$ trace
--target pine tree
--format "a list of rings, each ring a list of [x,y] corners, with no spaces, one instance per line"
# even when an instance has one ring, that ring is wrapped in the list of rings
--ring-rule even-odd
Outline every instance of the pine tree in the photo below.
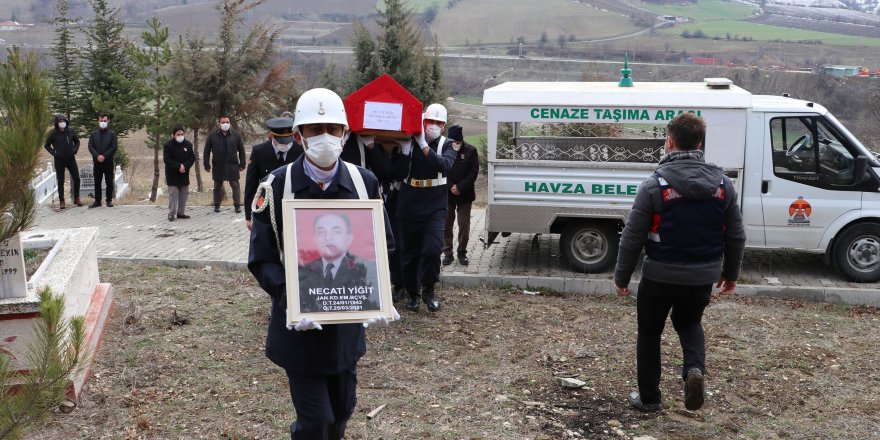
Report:
[[[49,415],[52,408],[58,406],[65,398],[69,378],[81,370],[85,356],[85,326],[83,317],[64,318],[64,296],[54,295],[48,287],[44,287],[38,293],[40,301],[40,320],[34,328],[34,342],[29,346],[27,359],[30,370],[24,373],[10,372],[11,360],[8,354],[0,354],[0,439],[14,439],[23,438],[26,429]],[[17,389],[13,391],[11,385],[17,385]]]
[[[144,121],[147,129],[148,137],[152,142],[147,145],[154,150],[154,171],[150,197],[150,201],[155,201],[157,196],[160,172],[159,153],[163,144],[161,140],[169,134],[171,125],[178,117],[178,108],[175,97],[171,95],[169,81],[166,75],[165,68],[171,61],[173,57],[168,40],[169,32],[167,27],[163,27],[158,19],[154,17],[147,23],[149,30],[141,33],[145,48],[133,50],[132,56],[137,63],[144,71],[146,78],[146,85],[151,95],[151,101],[150,110],[144,115]]]
[[[362,23],[356,22],[354,28],[355,34],[353,44],[355,64],[351,74],[352,91],[359,88],[384,73],[388,74],[425,104],[439,101],[444,95],[442,83],[442,69],[439,62],[439,46],[435,46],[432,55],[425,55],[425,44],[422,40],[420,30],[411,23],[412,12],[405,8],[402,0],[385,0],[385,10],[379,12],[380,17],[377,21],[381,28],[379,35],[373,37]]]
[[[86,44],[81,54],[85,63],[83,97],[79,102],[85,119],[94,123],[100,113],[112,114],[112,128],[121,139],[143,126],[142,119],[143,103],[146,98],[142,79],[131,57],[131,48],[134,44],[124,38],[124,26],[119,9],[110,7],[106,0],[89,0],[95,16],[92,22],[84,31],[86,35]],[[127,164],[127,157],[121,144],[116,155],[116,162],[125,168]]]
[[[55,111],[66,115],[74,129],[83,129],[80,119],[81,115],[78,103],[81,99],[81,68],[77,61],[78,57],[73,39],[72,28],[77,19],[69,17],[69,5],[68,0],[56,0],[57,17],[52,21],[56,28],[56,38],[52,47],[51,52],[55,62],[55,68],[50,72],[53,86],[50,90],[50,102]]]
[[[6,240],[34,223],[35,201],[33,191],[30,186],[37,166],[47,123],[51,118],[48,107],[48,87],[37,65],[37,57],[33,54],[23,57],[17,48],[13,48],[8,51],[7,60],[0,65],[0,114],[4,115],[4,123],[0,125],[0,213],[8,213],[12,217],[7,221],[0,221],[0,243]]]

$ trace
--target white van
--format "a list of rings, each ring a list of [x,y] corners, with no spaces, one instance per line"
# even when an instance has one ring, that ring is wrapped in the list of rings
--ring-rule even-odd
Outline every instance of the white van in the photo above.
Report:
[[[614,267],[620,232],[625,223],[639,184],[654,172],[663,148],[666,124],[680,112],[692,112],[704,118],[707,128],[704,146],[706,160],[721,166],[737,187],[749,245],[753,248],[794,249],[822,253],[846,279],[862,282],[880,281],[880,161],[820,104],[784,97],[754,95],[720,77],[700,83],[635,83],[634,87],[619,87],[616,83],[508,82],[484,91],[483,102],[487,107],[489,183],[485,246],[510,233],[561,233],[560,253],[576,272],[602,272]]]

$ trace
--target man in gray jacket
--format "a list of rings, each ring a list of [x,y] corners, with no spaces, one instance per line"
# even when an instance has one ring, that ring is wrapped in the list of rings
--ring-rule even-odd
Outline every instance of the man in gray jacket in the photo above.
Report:
[[[705,163],[702,146],[705,135],[705,122],[695,115],[683,113],[668,124],[665,152],[655,173],[641,184],[621,238],[614,278],[618,296],[626,296],[631,293],[627,287],[643,246],[646,252],[637,297],[637,359],[638,391],[628,395],[629,404],[641,411],[661,411],[660,379],[661,375],[660,341],[667,315],[671,312],[673,326],[679,336],[683,354],[682,378],[684,382],[685,407],[690,410],[700,409],[704,401],[705,341],[701,321],[704,309],[710,303],[712,287],[716,282],[723,295],[734,292],[744,252],[745,234],[734,186],[717,165]]]

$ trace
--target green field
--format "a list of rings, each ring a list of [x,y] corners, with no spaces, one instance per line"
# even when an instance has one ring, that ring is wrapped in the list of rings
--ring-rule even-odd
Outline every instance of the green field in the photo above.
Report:
[[[716,36],[725,41],[728,32],[733,39],[736,35],[740,38],[749,37],[756,41],[773,41],[779,39],[783,41],[819,40],[825,45],[864,46],[880,47],[880,39],[867,38],[804,30],[765,25],[747,22],[729,21],[714,21],[710,23],[690,23],[659,31],[668,34],[679,35],[686,30],[692,33],[698,29],[704,32],[710,39]]]
[[[488,0],[472,1],[460,1],[453,9],[441,8],[432,26],[432,30],[438,37],[443,45],[480,44],[498,43],[509,44],[521,36],[530,44],[539,41],[543,32],[547,35],[547,45],[556,45],[559,35],[572,36],[578,40],[620,35],[638,31],[626,16],[599,10],[589,5],[576,3],[569,0]]]
[[[466,104],[477,105],[482,105],[482,98],[480,97],[464,96],[457,96],[454,101]]]
[[[734,19],[745,18],[751,16],[755,13],[755,7],[724,0],[702,0],[691,5],[685,6],[662,5],[643,2],[635,2],[631,3],[633,6],[653,12],[662,15],[672,15],[676,16],[689,17],[695,20],[711,20]]]
[[[412,9],[415,13],[421,13],[432,5],[436,3],[438,7],[438,9],[445,8],[447,3],[446,1],[432,0],[404,0],[403,2],[407,7]],[[376,4],[376,8],[381,11],[384,11],[385,7],[384,0],[377,0]]]

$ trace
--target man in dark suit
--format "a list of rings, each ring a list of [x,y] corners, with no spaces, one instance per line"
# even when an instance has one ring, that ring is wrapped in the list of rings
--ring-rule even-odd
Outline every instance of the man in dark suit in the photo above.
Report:
[[[244,210],[247,229],[252,230],[251,207],[260,180],[279,167],[292,163],[304,152],[302,146],[293,140],[293,119],[285,117],[268,119],[265,123],[269,132],[269,140],[253,147],[247,167],[245,183]]]
[[[218,128],[210,132],[207,138],[204,149],[204,166],[205,170],[212,173],[212,179],[214,183],[213,194],[214,212],[220,212],[221,194],[224,181],[228,181],[232,190],[232,196],[236,214],[241,212],[240,187],[239,183],[240,172],[245,170],[245,152],[241,135],[231,128],[230,118],[222,114],[218,119]]]
[[[448,265],[454,261],[452,254],[453,240],[453,228],[457,213],[459,226],[457,256],[461,265],[468,265],[467,248],[469,237],[471,210],[472,203],[475,199],[474,185],[479,172],[479,159],[476,147],[464,142],[462,127],[454,124],[447,130],[451,141],[448,145],[457,155],[448,175],[448,204],[444,235],[443,264]]]
[[[88,208],[95,208],[101,206],[101,199],[102,179],[106,184],[106,207],[113,207],[112,200],[115,192],[114,187],[115,174],[114,157],[118,147],[117,138],[117,134],[112,130],[108,128],[110,119],[108,114],[101,114],[98,118],[99,129],[92,132],[89,139],[88,148],[93,158],[93,163],[95,192],[94,196],[95,200]]]
[[[321,256],[299,269],[300,291],[300,306],[302,312],[328,312],[346,310],[379,310],[379,295],[375,265],[371,265],[347,252],[353,240],[350,218],[345,213],[328,212],[315,217],[313,230],[315,243]],[[334,304],[327,304],[326,301],[339,301],[339,296],[353,296],[367,296],[363,301],[348,299],[343,300],[342,308],[333,308]],[[350,288],[365,288],[354,292],[349,291]]]

